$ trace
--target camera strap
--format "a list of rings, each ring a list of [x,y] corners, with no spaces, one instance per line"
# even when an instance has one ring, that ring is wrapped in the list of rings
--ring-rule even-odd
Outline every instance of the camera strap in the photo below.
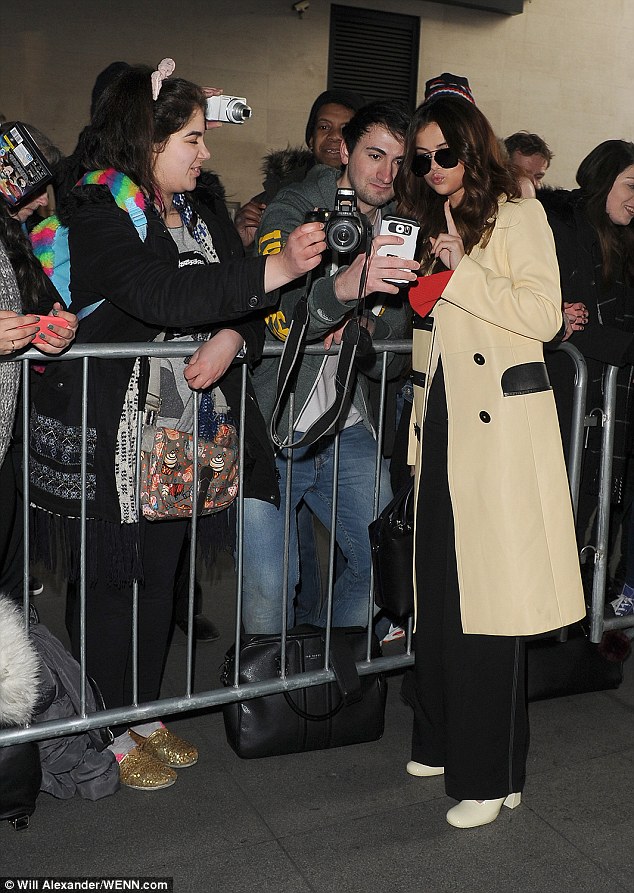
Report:
[[[361,298],[365,288],[369,255],[366,249],[366,259],[361,276],[357,312],[344,327],[339,351],[335,376],[335,399],[326,411],[310,425],[300,437],[293,441],[291,432],[284,438],[278,433],[277,425],[283,399],[288,391],[299,361],[309,322],[308,297],[312,281],[312,274],[308,274],[305,291],[295,307],[279,365],[274,408],[270,425],[270,436],[278,448],[291,449],[312,445],[320,438],[333,433],[353,388],[356,370],[355,358],[368,352],[371,347],[371,339],[367,329],[361,323]]]

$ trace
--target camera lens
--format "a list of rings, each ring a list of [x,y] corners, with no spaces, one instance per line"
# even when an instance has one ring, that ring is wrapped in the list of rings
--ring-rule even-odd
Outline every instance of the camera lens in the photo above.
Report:
[[[251,117],[252,111],[250,107],[241,101],[235,100],[228,103],[226,111],[227,120],[232,123],[241,123],[245,120]]]
[[[327,235],[327,240],[329,245],[333,250],[344,253],[349,253],[355,251],[358,247],[361,239],[359,229],[350,221],[346,220],[333,222],[328,228]]]
[[[402,224],[397,224],[395,228],[395,230],[397,234],[401,234],[405,232],[405,226]]]

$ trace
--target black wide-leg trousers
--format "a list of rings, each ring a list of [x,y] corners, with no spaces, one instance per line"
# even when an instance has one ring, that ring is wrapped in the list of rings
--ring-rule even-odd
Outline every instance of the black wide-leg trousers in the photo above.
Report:
[[[453,514],[447,478],[447,413],[442,365],[438,367],[432,383],[424,426],[422,471],[420,479],[416,523],[417,630],[414,638],[416,690],[412,750],[412,759],[428,765],[445,767],[446,794],[456,799],[496,799],[523,790],[529,737],[526,691],[526,662],[524,642],[521,638],[465,634],[462,629],[455,549]],[[495,556],[485,556],[486,560],[494,566]]]

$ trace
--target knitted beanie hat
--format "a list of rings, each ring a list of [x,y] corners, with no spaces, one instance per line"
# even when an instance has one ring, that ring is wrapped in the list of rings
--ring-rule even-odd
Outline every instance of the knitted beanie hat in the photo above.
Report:
[[[344,89],[334,89],[325,91],[318,96],[311,107],[306,127],[305,137],[307,145],[313,135],[315,125],[319,111],[324,105],[332,103],[341,105],[355,112],[359,110],[362,106],[366,104],[364,98],[358,94],[350,90]]]
[[[475,105],[475,100],[470,88],[469,83],[467,79],[450,73],[444,73],[431,79],[426,82],[424,98],[423,102],[428,105],[440,98],[454,97],[461,98]]]

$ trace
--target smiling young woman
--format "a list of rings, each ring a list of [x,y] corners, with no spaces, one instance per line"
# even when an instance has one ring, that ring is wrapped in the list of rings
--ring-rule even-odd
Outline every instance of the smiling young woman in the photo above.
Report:
[[[554,235],[564,302],[581,301],[587,307],[588,319],[584,329],[573,334],[570,341],[585,357],[588,370],[587,407],[601,406],[603,401],[602,378],[605,364],[618,366],[611,490],[613,507],[621,505],[625,497],[631,457],[631,409],[634,392],[631,370],[634,359],[634,187],[634,143],[621,140],[607,140],[595,147],[581,162],[576,175],[579,188],[574,190],[540,190],[537,195],[544,207]],[[577,514],[579,545],[584,545],[586,532],[597,503],[597,479],[601,452],[600,431],[589,428],[587,432]],[[557,352],[545,355],[557,402],[564,445],[568,445],[573,401],[573,382],[568,358]],[[625,584],[634,592],[634,525],[630,524],[630,540]]]
[[[70,285],[73,310],[85,310],[78,342],[151,342],[161,332],[202,342],[173,388],[185,407],[192,404],[186,388],[204,389],[224,375],[239,351],[256,351],[264,336],[243,318],[276,302],[275,289],[316,267],[325,244],[322,224],[314,223],[295,228],[278,256],[244,258],[217,217],[194,193],[209,153],[204,144],[206,91],[187,80],[169,77],[174,62],[165,59],[154,73],[148,66],[130,66],[104,91],[80,143],[83,170],[98,173],[66,196],[63,221],[68,228],[72,273]],[[147,359],[96,360],[91,366],[88,386],[87,525],[86,648],[88,673],[97,681],[109,709],[131,704],[131,621],[133,580],[139,581],[138,626],[138,696],[141,703],[157,699],[172,617],[175,575],[188,530],[188,521],[147,522],[134,503],[137,417],[144,407],[148,373]],[[34,472],[30,494],[35,505],[35,549],[66,560],[71,589],[75,587],[80,543],[78,522],[83,486],[81,474],[81,363],[48,364],[42,378],[32,414],[31,442]],[[158,789],[174,783],[172,767],[192,765],[198,757],[194,748],[158,729],[143,729],[119,749],[122,782],[138,788]],[[130,219],[128,195],[147,223],[143,239]],[[73,652],[80,652],[79,604],[76,600],[71,633]],[[63,432],[65,449],[62,459],[50,449],[50,432]],[[151,751],[160,761],[147,764]]]

